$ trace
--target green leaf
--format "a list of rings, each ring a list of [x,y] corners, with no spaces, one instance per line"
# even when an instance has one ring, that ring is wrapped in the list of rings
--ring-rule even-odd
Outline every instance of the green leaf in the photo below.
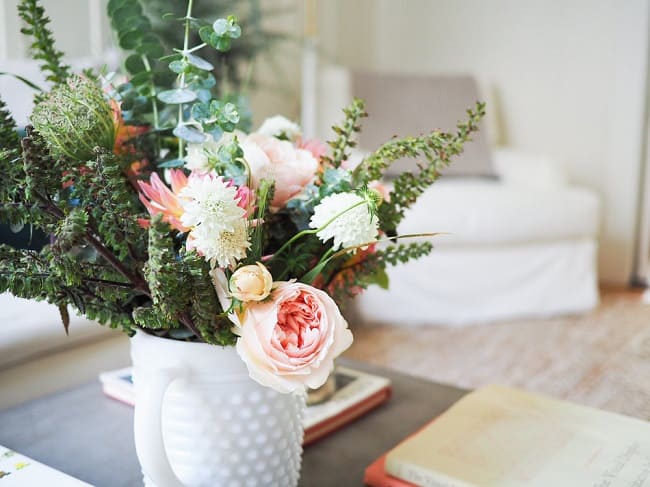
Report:
[[[189,64],[183,59],[178,59],[169,63],[169,69],[174,72],[178,74],[184,73],[189,71]]]
[[[196,120],[203,120],[209,118],[210,114],[208,105],[204,103],[195,103],[191,109],[191,116]]]
[[[171,159],[173,160],[168,160],[158,164],[157,167],[160,168],[177,168],[182,167],[185,165],[185,161],[181,159]]]
[[[131,3],[132,0],[109,0],[107,7],[108,16],[113,17],[115,12],[119,9],[127,5],[127,4]]]
[[[173,133],[175,136],[184,140],[191,143],[201,143],[205,141],[206,137],[203,133],[196,129],[183,125],[174,128]]]
[[[198,69],[206,71],[210,71],[214,70],[214,66],[206,60],[198,56],[191,54],[187,54],[187,60],[190,64]]]
[[[129,50],[134,49],[140,44],[143,34],[143,33],[137,30],[129,31],[121,35],[120,36],[118,42],[120,47],[125,50]]]
[[[216,49],[223,52],[223,51],[227,51],[231,48],[231,43],[230,38],[226,37],[219,37],[217,41],[214,45],[215,49]]]
[[[0,76],[5,75],[13,77],[31,88],[41,92],[44,92],[42,91],[44,90],[34,83],[23,77],[15,74],[6,72],[1,72],[0,70]]]
[[[381,288],[387,290],[389,289],[389,278],[384,267],[378,267],[373,275],[368,277],[368,284],[376,284]]]
[[[158,99],[164,103],[171,104],[179,104],[188,103],[197,99],[196,95],[193,91],[185,89],[173,89],[164,91],[158,94]]]
[[[137,1],[131,1],[126,3],[119,8],[115,9],[112,13],[111,18],[111,24],[117,32],[121,31],[121,27],[131,19],[135,17],[140,17],[142,14],[142,9],[140,5]]]
[[[69,335],[70,316],[66,305],[64,304],[63,304],[58,306],[59,311],[62,322],[66,335]]]
[[[125,69],[131,74],[136,74],[145,71],[145,66],[141,57],[139,54],[132,54],[125,59],[124,65]]]
[[[215,34],[220,37],[228,34],[230,30],[231,26],[227,19],[223,18],[215,20],[212,27]]]
[[[212,45],[210,41],[211,37],[214,33],[214,32],[211,26],[203,26],[198,31],[200,39],[205,43]]]
[[[148,56],[152,58],[158,58],[164,54],[164,49],[159,43],[149,42],[143,42],[135,49],[137,53]]]

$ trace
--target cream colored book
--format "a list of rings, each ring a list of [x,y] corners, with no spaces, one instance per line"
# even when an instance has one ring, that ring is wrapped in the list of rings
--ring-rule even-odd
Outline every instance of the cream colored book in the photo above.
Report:
[[[386,456],[386,473],[423,487],[650,487],[650,423],[500,386],[488,386],[469,394],[419,432],[396,447]]]

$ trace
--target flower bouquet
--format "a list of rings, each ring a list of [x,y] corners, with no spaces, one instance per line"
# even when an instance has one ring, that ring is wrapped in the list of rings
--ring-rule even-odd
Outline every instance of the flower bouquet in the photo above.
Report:
[[[122,329],[131,336],[136,386],[136,445],[147,483],[154,485],[222,485],[237,477],[258,479],[261,484],[296,484],[300,465],[300,410],[304,401],[298,391],[323,385],[333,367],[333,359],[352,344],[352,334],[338,307],[370,284],[388,286],[385,267],[429,254],[432,243],[396,234],[404,213],[462,148],[485,111],[479,102],[454,134],[435,131],[421,136],[390,140],[353,167],[348,156],[365,113],[363,102],[355,99],[328,144],[303,138],[299,126],[279,116],[266,120],[258,130],[248,134],[235,94],[215,99],[214,67],[198,54],[205,49],[228,50],[242,32],[234,16],[208,22],[192,17],[192,0],[188,0],[186,16],[176,20],[184,33],[184,44],[166,56],[138,0],[109,0],[108,12],[125,56],[126,81],[89,71],[74,75],[53,44],[44,13],[37,0],[21,0],[19,11],[51,88],[37,93],[30,126],[22,140],[4,104],[0,101],[0,161],[4,176],[0,182],[1,219],[13,223],[31,223],[51,236],[51,243],[38,252],[0,246],[0,289],[25,298],[44,299],[58,306],[67,331],[69,306],[103,324]],[[418,171],[404,173],[394,180],[390,192],[378,182],[393,160],[405,157],[423,158]],[[183,445],[196,436],[206,439],[205,457],[184,455]],[[201,44],[189,45],[191,32],[199,33]]]

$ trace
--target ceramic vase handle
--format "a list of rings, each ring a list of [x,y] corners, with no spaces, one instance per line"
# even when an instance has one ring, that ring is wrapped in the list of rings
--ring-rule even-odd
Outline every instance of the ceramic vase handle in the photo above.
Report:
[[[144,474],[155,485],[161,487],[185,487],[175,474],[171,466],[165,449],[162,430],[162,406],[165,393],[171,382],[178,378],[179,372],[173,369],[158,371],[148,376],[145,384],[138,384],[134,421],[134,431],[137,455]]]

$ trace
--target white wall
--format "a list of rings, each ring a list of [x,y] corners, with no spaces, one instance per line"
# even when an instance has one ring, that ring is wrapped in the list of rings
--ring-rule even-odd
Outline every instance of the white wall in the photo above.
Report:
[[[487,100],[492,139],[497,143],[551,155],[563,161],[573,182],[595,189],[603,197],[604,211],[600,258],[601,280],[622,283],[629,280],[633,262],[646,81],[648,10],[648,0],[489,0],[412,0],[396,2],[389,0],[360,0],[353,2],[321,2],[321,36],[323,47],[333,58],[347,66],[377,70],[417,73],[471,73],[479,79]]]

